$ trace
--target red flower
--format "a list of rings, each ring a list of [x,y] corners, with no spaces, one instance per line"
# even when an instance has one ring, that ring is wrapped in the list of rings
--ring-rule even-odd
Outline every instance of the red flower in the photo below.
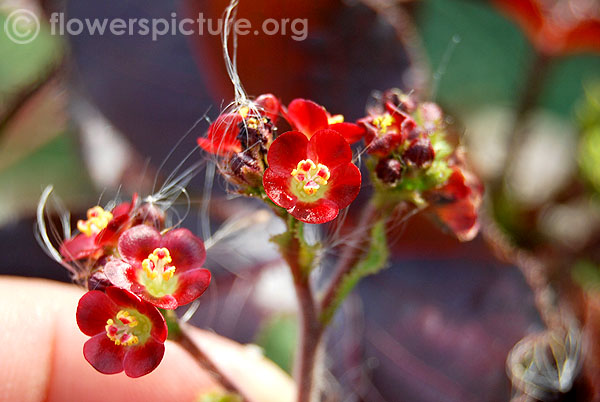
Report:
[[[459,240],[464,241],[472,240],[477,234],[479,229],[478,211],[482,202],[483,194],[483,185],[479,179],[471,172],[459,164],[452,167],[453,171],[446,184],[441,188],[434,191],[433,211],[442,222],[452,230]]]
[[[114,287],[108,287],[105,293],[95,290],[87,292],[79,301],[76,316],[78,326],[83,333],[92,337],[84,344],[83,351],[85,359],[98,371],[105,374],[114,374],[124,371],[127,376],[136,378],[147,374],[156,368],[162,359],[165,350],[164,343],[167,337],[167,325],[161,313],[153,306],[128,291]]]
[[[119,236],[123,231],[129,227],[130,221],[130,214],[134,207],[137,201],[137,194],[134,194],[131,202],[122,203],[115,207],[111,212],[105,211],[102,207],[98,206],[91,208],[87,212],[87,220],[79,220],[77,226],[81,233],[77,235],[73,238],[65,241],[61,246],[60,251],[66,262],[91,257],[98,252],[105,246],[116,244]]]
[[[296,131],[288,132],[281,135],[272,143],[267,155],[268,167],[263,178],[263,185],[268,196],[276,204],[284,208],[297,219],[307,223],[324,223],[332,220],[338,215],[339,210],[349,205],[359,193],[361,182],[360,170],[352,162],[352,152],[344,137],[334,130],[318,130],[309,140],[304,134]]]
[[[249,107],[242,107],[238,111],[224,114],[218,117],[210,126],[206,138],[202,137],[197,139],[198,144],[201,148],[210,153],[222,156],[243,151],[238,135],[240,132],[240,123],[245,120],[250,124],[252,119],[256,120],[258,118],[267,117],[275,124],[279,114],[281,105],[278,99],[273,94],[263,94],[256,99],[253,103],[261,112],[261,116],[254,116]]]
[[[381,157],[385,157],[389,155],[403,143],[408,138],[410,133],[416,129],[416,124],[412,118],[389,103],[385,103],[385,112],[361,119],[358,123],[365,128],[366,132],[365,139],[367,146],[367,152]]]
[[[158,307],[166,309],[174,309],[181,305],[189,303],[203,294],[210,282],[211,275],[208,270],[201,268],[205,260],[206,254],[203,242],[188,230],[183,228],[172,230],[163,236],[154,228],[144,225],[140,225],[129,229],[120,236],[118,243],[118,248],[121,258],[109,260],[104,267],[104,273],[114,285],[131,291],[147,301]]]
[[[494,5],[506,14],[518,24],[538,51],[545,54],[554,56],[587,51],[600,52],[600,19],[598,5],[591,2],[580,4],[573,0],[564,0],[556,2],[551,2],[543,0],[493,0]]]
[[[329,128],[338,132],[350,143],[356,142],[363,138],[364,134],[364,129],[357,124],[344,122],[344,117],[340,115],[331,116],[324,107],[312,101],[298,98],[292,101],[284,112],[284,116],[295,130],[302,132],[309,139],[319,130],[325,129]]]

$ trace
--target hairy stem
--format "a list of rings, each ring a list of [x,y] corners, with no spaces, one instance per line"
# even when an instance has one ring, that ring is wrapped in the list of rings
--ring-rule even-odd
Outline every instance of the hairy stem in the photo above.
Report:
[[[248,401],[243,394],[212,361],[197,345],[188,334],[186,330],[182,328],[177,337],[174,341],[176,342],[194,358],[201,367],[212,375],[215,380],[229,392],[240,395],[244,401]]]
[[[298,389],[297,402],[310,402],[315,400],[314,379],[315,368],[317,361],[317,354],[323,331],[318,315],[309,279],[309,275],[313,262],[313,258],[302,254],[302,234],[301,227],[302,223],[290,216],[287,220],[288,230],[283,241],[279,242],[280,250],[284,259],[288,263],[293,277],[294,285],[299,305],[300,317],[299,342],[295,360],[295,377]]]

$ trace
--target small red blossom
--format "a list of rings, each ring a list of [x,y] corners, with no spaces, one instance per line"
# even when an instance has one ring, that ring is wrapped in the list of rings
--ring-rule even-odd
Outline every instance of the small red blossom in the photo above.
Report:
[[[127,376],[135,378],[148,374],[156,368],[162,359],[165,350],[164,343],[167,338],[168,329],[164,318],[156,308],[130,292],[116,287],[108,287],[105,293],[95,290],[87,292],[79,301],[76,316],[78,326],[83,333],[91,337],[84,345],[83,352],[85,359],[98,371],[105,374],[115,374],[124,371]]]
[[[398,109],[390,103],[386,103],[384,112],[364,118],[359,120],[359,124],[365,128],[366,132],[365,138],[367,146],[367,152],[381,157],[387,157],[408,138],[410,133],[416,129],[416,124],[411,117]]]
[[[344,117],[341,115],[330,115],[325,108],[312,101],[299,98],[293,100],[284,111],[284,116],[294,129],[301,132],[309,139],[318,131],[324,129],[331,129],[336,131],[342,135],[348,143],[353,143],[361,140],[365,133],[364,128],[356,124],[352,123],[344,122]]]
[[[539,52],[547,55],[554,56],[584,52],[600,52],[600,11],[598,5],[593,2],[585,2],[574,0],[551,1],[543,0],[492,0],[494,5],[517,23],[531,42]]]
[[[154,228],[144,225],[140,225],[131,228],[124,232],[119,239],[118,248],[121,258],[109,260],[104,267],[104,272],[108,279],[116,286],[129,290],[155,306],[166,309],[174,309],[180,306],[191,302],[203,294],[210,282],[211,276],[210,272],[201,267],[205,260],[206,254],[203,242],[188,230],[182,228],[169,231],[163,236]]]
[[[273,142],[267,154],[268,168],[265,172],[263,182],[266,193],[274,203],[284,208],[293,216],[303,222],[316,224],[328,222],[336,218],[340,209],[345,208],[354,200],[360,191],[361,181],[360,171],[352,162],[352,152],[349,145],[342,135],[332,129],[318,130],[309,140],[302,132],[293,131],[282,134]]]
[[[482,202],[484,189],[482,183],[476,175],[471,172],[461,163],[452,167],[452,173],[444,186],[434,191],[433,202],[433,212],[457,237],[460,241],[468,241],[473,239],[477,234],[479,230],[479,221],[478,216],[479,208]]]
[[[240,123],[246,121],[251,125],[253,120],[266,117],[269,118],[272,123],[276,123],[281,107],[279,100],[273,94],[263,94],[253,102],[253,106],[259,109],[261,116],[255,116],[249,107],[243,107],[234,112],[224,114],[218,117],[209,127],[208,132],[206,137],[201,137],[197,139],[198,145],[207,152],[221,156],[225,156],[242,151],[242,145],[238,137],[240,130]]]
[[[91,257],[100,252],[104,246],[108,246],[115,245],[120,234],[130,226],[130,215],[137,202],[137,194],[134,194],[131,202],[122,203],[116,206],[113,210],[109,212],[98,206],[91,208],[87,211],[87,220],[79,220],[77,226],[81,233],[63,243],[60,248],[60,252],[66,262]]]

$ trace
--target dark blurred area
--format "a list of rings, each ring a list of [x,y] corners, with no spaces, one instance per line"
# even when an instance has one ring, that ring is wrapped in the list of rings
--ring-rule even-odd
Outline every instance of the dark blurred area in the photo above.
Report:
[[[460,0],[291,2],[278,0],[242,1],[237,14],[257,26],[267,18],[307,19],[307,38],[300,41],[285,35],[248,35],[239,37],[237,64],[243,84],[250,95],[273,92],[286,104],[297,96],[311,99],[352,121],[362,116],[372,91],[398,87],[410,92],[415,87],[454,117],[459,136],[468,148],[472,164],[488,185],[488,213],[515,245],[549,263],[552,279],[564,285],[568,305],[574,306],[583,325],[587,313],[581,294],[600,282],[600,117],[600,56],[591,51],[545,55],[543,66],[536,64],[536,44],[494,2]],[[66,272],[44,254],[33,235],[37,202],[44,186],[52,183],[76,222],[92,204],[108,202],[112,193],[150,195],[156,177],[159,184],[185,160],[188,165],[208,158],[196,149],[196,140],[232,99],[234,91],[225,69],[219,35],[163,35],[156,39],[140,35],[53,35],[48,21],[53,13],[63,13],[65,19],[106,18],[184,18],[202,13],[207,19],[220,17],[227,1],[158,1],[124,0],[114,4],[94,1],[17,1],[0,3],[0,24],[4,25],[13,9],[30,9],[43,21],[39,35],[28,44],[15,43],[0,31],[0,189],[0,274],[70,281]],[[482,236],[468,244],[460,243],[424,218],[414,218],[396,234],[393,263],[382,274],[366,279],[345,305],[330,332],[329,374],[324,378],[333,401],[507,401],[512,396],[505,356],[522,337],[545,328],[527,277]],[[227,256],[231,243],[209,251],[209,267],[216,278],[191,322],[241,342],[258,342],[268,356],[289,372],[295,339],[294,302],[290,301],[291,283],[264,235],[241,245],[254,254],[250,259]],[[201,233],[199,202],[212,187],[216,205],[228,198],[219,178],[207,188],[203,172],[190,183],[191,211],[187,219],[189,229]],[[210,207],[213,231],[237,208],[233,205]],[[536,73],[544,78],[528,108],[523,107],[525,88]]]

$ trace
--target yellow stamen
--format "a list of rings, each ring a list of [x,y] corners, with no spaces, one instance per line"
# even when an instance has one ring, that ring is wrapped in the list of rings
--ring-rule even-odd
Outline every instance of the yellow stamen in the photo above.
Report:
[[[128,346],[139,343],[139,338],[133,334],[131,328],[132,328],[138,325],[137,319],[124,310],[120,310],[116,316],[116,321],[112,319],[108,319],[105,328],[108,338],[112,340],[117,345]]]
[[[342,123],[344,122],[344,116],[340,114],[336,114],[338,115],[335,115],[328,117],[328,123],[329,125],[333,124]]]
[[[292,170],[291,176],[304,186],[302,188],[307,195],[314,195],[320,188],[320,187],[327,184],[330,177],[330,172],[328,167],[322,164],[315,164],[310,158],[299,162],[298,161],[297,168]]]
[[[386,134],[390,126],[394,125],[394,119],[389,113],[385,113],[384,115],[377,116],[377,117],[373,119],[373,124],[377,127],[379,132],[382,134]]]
[[[154,280],[160,276],[163,281],[168,281],[173,277],[176,267],[171,265],[172,259],[169,250],[166,248],[157,248],[147,258],[142,261],[142,268],[149,279]]]
[[[89,237],[98,233],[105,228],[108,224],[113,218],[112,213],[103,209],[101,206],[96,206],[87,210],[87,220],[79,220],[77,224],[79,231]]]

